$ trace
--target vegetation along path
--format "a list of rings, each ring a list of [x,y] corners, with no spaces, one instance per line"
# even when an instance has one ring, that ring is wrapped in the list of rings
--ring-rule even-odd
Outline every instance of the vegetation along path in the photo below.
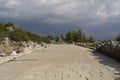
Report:
[[[38,50],[28,55],[26,55],[13,61],[0,65],[0,80],[120,80],[119,75],[120,68],[120,64],[113,60],[101,54],[95,53],[92,50],[85,48],[73,45],[49,45],[48,47],[41,50]]]

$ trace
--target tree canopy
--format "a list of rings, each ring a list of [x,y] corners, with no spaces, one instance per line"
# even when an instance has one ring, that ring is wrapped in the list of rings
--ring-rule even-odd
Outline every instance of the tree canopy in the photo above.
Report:
[[[73,43],[85,42],[83,43],[88,42],[94,42],[94,39],[91,35],[88,39],[87,37],[81,30],[73,31],[69,31],[65,34],[61,34],[60,36],[54,36],[50,35],[46,36],[40,36],[34,33],[32,33],[30,32],[17,27],[11,22],[9,22],[5,24],[0,23],[0,41],[1,41],[6,37],[8,37],[12,40],[17,42],[18,41],[24,41],[28,42],[29,40],[40,43],[43,42],[51,43],[50,42],[51,40],[55,40],[57,43],[59,40],[60,39],[67,43],[72,43],[75,42]],[[8,27],[13,27],[13,30],[11,31],[8,29],[6,28]],[[116,39],[120,41],[120,37],[119,37]]]
[[[81,42],[85,42],[83,43],[88,42],[89,42],[93,43],[94,41],[94,39],[91,35],[88,39],[87,36],[80,30],[76,31],[68,31],[64,36],[63,33],[60,37],[62,40],[68,43],[73,43],[74,42],[76,43]]]
[[[119,41],[120,43],[120,34],[116,37],[116,41]]]

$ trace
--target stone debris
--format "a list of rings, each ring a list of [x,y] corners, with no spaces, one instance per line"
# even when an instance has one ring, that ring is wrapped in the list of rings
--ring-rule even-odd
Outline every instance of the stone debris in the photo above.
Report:
[[[120,60],[120,54],[119,56],[120,52],[120,43],[115,41],[107,41],[103,42],[99,42],[95,43],[96,45],[96,49],[97,51],[102,53],[106,55],[114,58],[118,60]]]
[[[6,38],[5,36],[4,41],[2,41],[2,43],[8,46],[9,46],[10,42],[9,38],[7,36]]]
[[[0,57],[3,57],[7,55],[4,53],[0,53]]]
[[[28,42],[21,41],[21,42],[12,42],[12,41],[10,42],[9,39],[7,37],[5,41],[3,41],[5,44],[4,44],[5,46],[3,47],[3,44],[0,45],[0,48],[2,47],[3,49],[0,49],[0,56],[1,58],[0,58],[0,64],[9,61],[15,58],[15,57],[18,57],[21,56],[32,51],[41,47],[41,45],[37,43],[30,41]],[[10,49],[8,51],[5,51],[5,53],[3,53],[4,52],[3,49],[5,50],[7,50],[7,47]],[[13,48],[14,46],[16,46],[16,45],[20,47],[15,48],[15,49]],[[13,47],[10,46],[12,43]],[[44,47],[46,44],[44,43]],[[2,46],[1,46],[2,45]],[[7,53],[6,52],[7,52]]]
[[[14,26],[7,26],[7,29],[10,31],[14,31]]]
[[[120,80],[120,74],[119,76],[120,68],[120,64],[116,62],[116,61],[98,53],[92,53],[90,49],[73,45],[62,45],[59,44],[55,45],[48,45],[50,46],[46,49],[39,50],[35,51],[32,53],[23,57],[19,58],[14,61],[10,63],[4,64],[0,66],[0,80]]]
[[[80,43],[74,43],[74,44],[84,47],[86,47],[86,43],[78,42]]]
[[[42,47],[46,48],[47,46],[47,44],[43,42],[41,44]]]
[[[16,56],[17,55],[16,51],[12,51],[11,56]]]
[[[17,48],[16,53],[21,53],[25,51],[25,48],[22,47],[18,49]]]

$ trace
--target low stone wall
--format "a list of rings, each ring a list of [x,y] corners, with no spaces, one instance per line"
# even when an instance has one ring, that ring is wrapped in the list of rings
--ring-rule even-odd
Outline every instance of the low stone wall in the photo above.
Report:
[[[3,55],[1,52],[0,57],[0,64],[13,60],[19,57],[32,52],[33,51],[38,50],[36,49],[40,49],[47,46],[44,44],[45,45],[34,43],[36,42],[29,41],[28,43],[24,42],[15,43],[21,46],[19,49],[11,51],[11,53],[10,54],[6,56],[6,54],[4,57],[5,52]]]
[[[91,49],[95,50],[96,49],[94,43],[77,43],[74,45],[80,46]]]
[[[42,48],[43,47],[38,47],[40,48],[36,48],[29,50],[31,49],[26,49],[25,51],[18,53],[15,52],[17,51],[13,51],[11,54],[11,55],[3,57],[0,57],[0,64],[2,64],[13,60],[17,58],[30,53],[34,51]]]
[[[100,52],[106,55],[116,59],[119,60],[120,60],[120,43],[115,41],[106,41],[102,42],[98,42],[94,44],[96,44],[96,51]]]

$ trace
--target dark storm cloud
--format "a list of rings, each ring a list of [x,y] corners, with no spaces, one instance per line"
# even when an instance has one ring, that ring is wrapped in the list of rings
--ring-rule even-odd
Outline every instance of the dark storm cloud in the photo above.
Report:
[[[118,29],[119,28],[120,18],[120,0],[0,0],[0,17],[1,22],[4,21],[9,20],[13,21],[17,24],[19,25],[21,24],[24,26],[32,26],[27,28],[29,28],[34,27],[36,31],[38,27],[42,29],[43,27],[40,26],[46,26],[45,28],[54,28],[51,26],[57,26],[64,30],[64,27],[68,25],[67,29],[71,28],[72,25],[73,30],[75,28],[83,27],[87,32],[91,31],[90,34],[92,31],[97,31],[101,30],[101,32],[105,30],[103,29],[109,29],[109,26],[111,27],[111,24],[113,29],[113,30],[111,33],[118,33],[116,30],[117,27]],[[108,30],[106,34],[110,33],[110,32],[111,30]],[[36,27],[33,26],[35,25]],[[115,30],[114,28],[113,27],[115,27]],[[61,24],[61,28],[60,26]],[[70,24],[71,26],[69,26]],[[56,28],[55,30],[57,30]],[[64,24],[66,25],[63,25]],[[91,29],[92,27],[92,30]]]

